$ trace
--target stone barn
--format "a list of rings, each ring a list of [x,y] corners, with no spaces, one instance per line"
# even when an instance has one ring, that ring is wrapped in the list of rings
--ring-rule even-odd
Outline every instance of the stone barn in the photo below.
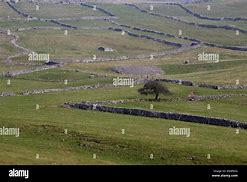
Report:
[[[105,47],[99,47],[98,50],[100,51],[109,52],[113,52],[115,51],[111,48]]]

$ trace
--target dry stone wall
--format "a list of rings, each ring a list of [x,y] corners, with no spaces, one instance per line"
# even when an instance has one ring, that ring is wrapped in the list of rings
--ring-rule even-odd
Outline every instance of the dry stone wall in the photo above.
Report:
[[[213,89],[218,89],[216,90],[223,89],[247,89],[247,85],[215,85],[203,83],[196,83],[192,81],[185,80],[169,79],[156,79],[156,81],[166,82],[170,83],[174,83],[187,86],[194,86],[206,88]]]
[[[120,114],[124,114],[128,115],[139,116],[157,118],[175,120],[205,124],[215,125],[220,126],[238,128],[247,129],[247,123],[240,122],[238,121],[220,118],[215,118],[203,116],[199,116],[187,114],[174,113],[170,112],[162,112],[152,111],[141,109],[133,109],[127,108],[113,107],[105,106],[94,104],[89,104],[84,102],[80,103],[69,103],[69,102],[64,104],[65,107],[74,108],[85,110],[93,110],[102,112],[106,112]]]

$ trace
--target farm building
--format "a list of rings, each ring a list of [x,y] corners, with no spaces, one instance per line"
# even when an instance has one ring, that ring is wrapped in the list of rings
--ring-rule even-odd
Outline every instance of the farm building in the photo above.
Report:
[[[111,48],[103,47],[99,47],[98,50],[101,51],[108,52],[112,52],[115,51]]]

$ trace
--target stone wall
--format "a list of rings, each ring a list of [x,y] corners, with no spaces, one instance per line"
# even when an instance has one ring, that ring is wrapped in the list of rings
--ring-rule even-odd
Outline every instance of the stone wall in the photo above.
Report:
[[[247,94],[224,94],[220,95],[211,95],[199,96],[195,96],[195,100],[213,100],[226,98],[235,97],[247,97]]]
[[[219,89],[217,90],[222,89],[247,89],[247,85],[215,85],[203,83],[196,83],[192,81],[184,80],[168,79],[156,79],[156,81],[166,82],[170,83],[174,83],[187,86],[194,86],[206,88],[213,89]]]
[[[97,6],[97,8],[96,6],[97,10],[102,12],[109,16],[115,17],[115,15],[108,11],[102,8]],[[94,8],[94,6],[89,4],[84,3],[80,3],[81,5],[89,8]]]
[[[63,23],[60,22],[56,20],[51,19],[53,20],[50,20],[50,22],[56,24],[65,28],[73,29],[77,29],[77,27],[73,26]]]
[[[246,33],[247,33],[247,30],[246,30],[232,26],[226,25],[217,25],[205,24],[190,22],[180,19],[176,17],[164,15],[157,13],[151,12],[143,9],[133,4],[125,4],[128,6],[133,7],[140,11],[151,15],[160,17],[164,17],[168,19],[171,19],[175,21],[179,21],[178,22],[190,25],[198,27],[211,28],[216,28],[228,30],[239,30],[239,32]]]
[[[241,29],[233,26],[223,25],[210,25],[197,23],[189,22],[179,19],[175,17],[158,14],[159,13],[150,12],[137,6],[133,4],[126,4],[128,3],[124,4],[130,7],[133,7],[142,12],[145,13],[149,14],[154,16],[163,17],[177,21],[183,23],[194,26],[198,27],[196,26],[207,28],[218,28],[228,30],[238,30],[238,31],[243,33],[247,33],[247,30]],[[225,46],[211,43],[203,42],[197,39],[195,39],[195,40],[203,43],[204,45],[212,47],[215,47],[227,49],[241,51],[247,51],[247,47],[237,46]],[[179,37],[179,38],[183,38],[184,39],[183,37]]]
[[[12,71],[1,74],[6,77],[14,77],[19,75],[31,73],[36,72],[42,71],[55,68],[59,67],[59,65],[54,65],[50,66],[43,66],[29,69],[23,70]]]
[[[155,38],[148,35],[141,35],[128,31],[124,30],[128,35],[134,37],[142,39],[152,40],[159,43],[163,43],[171,46],[182,47],[182,44],[174,42],[169,41],[162,39]],[[109,27],[109,30],[111,30],[119,32],[123,31],[123,29],[119,28]]]
[[[81,103],[65,103],[64,105],[65,107],[74,108],[85,110],[92,110],[104,112],[114,113],[119,114],[123,114],[137,116],[149,117],[165,119],[176,120],[190,122],[205,124],[215,125],[220,126],[238,128],[247,129],[247,123],[243,123],[238,121],[220,118],[214,118],[210,117],[200,116],[185,114],[166,112],[162,112],[152,111],[141,109],[119,108],[121,107],[111,107],[94,104],[92,104],[83,102]]]
[[[172,34],[167,33],[158,31],[156,30],[149,29],[143,28],[138,27],[129,25],[123,24],[118,23],[112,20],[108,20],[113,24],[121,27],[130,28],[134,30],[139,31],[146,33],[153,33],[159,35],[164,35],[168,37],[178,38],[186,40],[189,40],[193,42],[200,43],[201,43],[201,41],[197,39],[189,37],[185,37],[181,36],[178,37]]]
[[[14,6],[14,5],[9,2],[6,3],[9,5],[10,9],[11,8],[15,11],[22,16],[27,17],[25,18],[35,19],[41,21],[50,22],[56,24],[65,28],[73,29],[77,29],[77,27],[65,24],[66,23],[62,23],[58,21],[53,19],[49,19],[37,18],[30,15],[26,13],[21,11]]]
[[[203,15],[202,15],[198,13],[194,12],[191,10],[182,5],[183,4],[177,3],[165,3],[168,5],[173,5],[178,6],[184,10],[188,13],[198,18],[203,19],[211,20],[216,21],[230,20],[231,21],[247,21],[247,18],[241,17],[210,17]]]
[[[13,5],[9,2],[6,3],[9,5],[10,9],[11,8],[16,12],[21,15],[25,17],[29,17],[32,18],[32,16],[30,16],[27,14],[19,10]]]
[[[0,93],[0,97],[18,96],[27,96],[37,94],[51,93],[56,92],[73,91],[77,90],[81,90],[96,89],[102,87],[103,87],[103,86],[99,84],[100,85],[91,85],[93,86],[86,85],[73,87],[59,88],[43,89],[39,89],[27,91],[17,93],[9,92],[4,92]]]

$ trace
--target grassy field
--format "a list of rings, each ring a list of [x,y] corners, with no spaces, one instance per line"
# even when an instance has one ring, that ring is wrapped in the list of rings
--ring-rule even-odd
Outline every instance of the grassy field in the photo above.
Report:
[[[149,75],[149,77],[156,78],[168,78],[173,79],[192,80],[197,82],[206,83],[218,84],[223,85],[223,84],[234,85],[238,79],[241,84],[247,84],[247,80],[245,79],[247,75],[246,68],[246,53],[204,47],[201,48],[185,52],[178,55],[172,55],[168,57],[160,58],[155,59],[151,61],[148,59],[141,61],[142,66],[155,66],[163,68],[164,72],[165,72],[163,76]],[[140,62],[139,60],[131,60],[123,62],[108,62],[93,64],[79,64],[67,65],[66,67],[70,69],[78,69],[83,71],[87,71],[110,76],[112,77],[123,76],[129,76],[127,75],[121,75],[111,71],[111,68],[119,66],[125,67],[126,66],[138,66]],[[220,56],[220,63],[215,63],[204,61],[198,61],[198,54],[203,53],[201,52],[218,53]],[[189,64],[184,64],[184,61],[189,61]]]
[[[120,17],[118,21],[120,23],[138,26],[143,28],[144,27],[176,35],[178,35],[180,29],[182,30],[183,36],[193,37],[205,41],[225,45],[246,45],[247,36],[242,34],[236,37],[235,31],[231,31],[219,29],[207,29],[199,27],[195,27],[165,18],[157,17],[145,14],[140,12],[134,8],[123,5],[108,5],[104,4],[103,7]],[[222,30],[224,32],[222,35]]]
[[[15,127],[20,128],[20,136],[1,136],[0,149],[0,164],[47,164],[51,165],[66,164],[82,165],[87,164],[113,165],[132,164],[197,165],[234,164],[245,165],[247,161],[247,131],[241,128],[238,135],[235,128],[231,128],[171,120],[142,117],[66,108],[62,106],[67,102],[125,100],[131,101],[113,106],[151,110],[149,104],[153,104],[155,111],[173,112],[223,118],[246,122],[247,98],[238,96],[222,99],[190,102],[186,100],[189,93],[193,92],[200,96],[231,94],[247,94],[247,89],[238,89],[216,90],[197,87],[189,87],[176,84],[164,83],[173,94],[167,95],[160,95],[160,102],[156,102],[153,95],[146,96],[140,95],[136,90],[144,85],[115,87],[110,86],[113,82],[113,78],[120,77],[143,78],[147,75],[118,74],[112,71],[112,67],[141,66],[155,66],[163,69],[164,75],[148,75],[151,79],[161,78],[190,80],[200,83],[227,85],[235,85],[238,79],[240,85],[247,85],[247,53],[237,51],[208,47],[202,45],[198,48],[192,49],[179,53],[158,58],[150,59],[85,63],[71,63],[63,64],[58,68],[21,75],[11,78],[0,76],[0,93],[5,92],[17,93],[39,89],[61,88],[100,84],[105,87],[95,89],[68,91],[22,96],[0,97],[0,127]],[[139,39],[113,31],[98,29],[117,25],[101,20],[61,20],[61,22],[78,27],[78,30],[68,30],[68,35],[64,35],[64,27],[52,23],[37,21],[26,21],[12,10],[4,3],[0,2],[0,28],[5,30],[10,29],[12,33],[19,36],[17,44],[36,52],[50,54],[50,60],[56,59],[62,63],[65,59],[75,60],[85,58],[99,57],[112,58],[119,56],[126,56],[147,55],[175,49],[175,47],[169,46],[149,40]],[[117,4],[96,4],[117,15],[116,22],[143,28],[156,30],[178,35],[179,30],[183,30],[183,35],[199,39],[208,42],[231,46],[236,45],[245,46],[247,39],[246,33],[236,36],[235,31],[228,31],[220,29],[206,29],[183,24],[169,19],[157,17],[142,13],[133,8]],[[22,10],[35,16],[49,19],[56,18],[73,18],[106,16],[106,14],[78,5],[46,4],[40,3],[40,11],[35,11],[35,4],[29,3],[17,3],[16,6]],[[7,57],[15,55],[21,51],[12,44],[10,37],[0,34],[0,72],[23,70],[41,65],[45,62],[29,62],[26,54],[6,61]],[[242,0],[236,0],[234,5],[230,0],[211,1],[211,12],[205,11],[207,3],[189,5],[185,7],[209,16],[246,16],[245,9],[246,2]],[[193,22],[209,24],[225,24],[245,28],[246,22],[232,22],[228,21],[216,22],[199,19],[174,6],[155,5],[153,11]],[[148,33],[139,32],[128,28],[123,28],[135,33],[149,35],[153,37],[189,45],[191,41]],[[216,63],[198,60],[198,55],[204,52],[219,54],[220,62]],[[171,127],[182,128],[189,128],[191,132],[190,137],[169,135],[169,131]],[[58,27],[62,29],[17,31],[18,28],[35,27]],[[96,49],[100,47],[114,48],[115,52],[104,52]],[[148,4],[137,4],[141,7],[148,8]],[[22,19],[7,19],[7,15],[13,18]],[[209,153],[212,159],[206,159]],[[209,103],[212,109],[206,108]],[[63,84],[66,79],[69,84]],[[41,108],[36,109],[37,103]],[[9,79],[11,84],[6,84]],[[125,134],[121,134],[124,128]],[[40,158],[36,159],[38,153]],[[154,158],[150,159],[152,153]]]
[[[11,46],[10,41],[10,37],[5,36],[7,35],[1,34],[0,35],[0,58],[3,59],[7,58],[9,54],[14,53],[16,51],[14,47]]]
[[[86,85],[108,84],[112,83],[112,79],[110,78],[94,76],[89,76],[92,74],[80,72],[76,72],[75,70],[73,70],[51,69],[53,70],[50,70],[23,75],[18,76],[14,78],[6,78],[0,77],[1,82],[0,83],[0,92],[21,92],[29,90],[41,89],[56,88],[62,88],[79,86]],[[7,80],[11,81],[11,85],[7,85]],[[67,80],[67,84],[65,84],[65,80]]]
[[[11,10],[11,9],[6,3],[0,2],[0,17],[3,18],[7,18],[8,16],[12,18],[20,18],[20,17],[15,11]]]
[[[177,6],[166,5],[162,4],[157,4],[153,5],[153,12],[158,13],[164,15],[173,16],[186,21],[197,23],[215,25],[231,25],[240,28],[247,29],[247,25],[246,21],[231,21],[229,20],[215,21],[203,19],[200,19],[191,15],[181,8]],[[197,10],[203,10],[203,8],[207,7],[208,3],[207,5],[203,4],[204,5],[192,5],[190,6],[194,8],[186,7],[197,12]],[[139,7],[143,7],[142,8],[150,11],[150,4],[143,4]],[[234,6],[238,7],[238,10],[243,10],[242,3]],[[230,5],[223,8],[229,9]],[[213,3],[212,8],[215,8],[214,4]],[[202,15],[207,15],[202,12],[201,11]],[[218,11],[218,9],[214,9],[214,11]]]
[[[1,34],[0,35],[0,73],[5,72],[13,70],[18,70],[27,68],[29,66],[19,65],[18,65],[7,63],[4,61],[6,60],[8,56],[17,54],[19,51],[20,50],[16,48],[11,44],[10,43],[10,39],[12,38],[5,36],[7,35]]]
[[[30,21],[24,20],[9,20],[11,21],[0,20],[0,27],[6,29],[12,30],[13,31],[17,31],[18,28],[22,28],[35,27],[49,27],[47,26],[53,27],[57,27],[57,25],[52,23],[46,22],[42,22],[34,20]]]
[[[64,31],[56,30],[37,30],[30,32],[17,32],[21,40],[21,45],[25,47],[32,48],[34,51],[44,53],[49,53],[51,58],[57,58],[72,57],[76,58],[87,57],[93,57],[93,55],[102,56],[106,56],[111,57],[122,55],[135,55],[148,53],[149,54],[156,52],[159,52],[174,48],[174,47],[159,43],[154,42],[150,40],[142,40],[131,37],[127,35],[122,36],[120,32],[115,32],[107,30],[83,30],[69,31],[69,35],[67,36],[64,35]],[[111,52],[105,52],[97,50],[100,47],[109,47],[117,51]]]
[[[100,27],[113,27],[115,26],[110,23],[106,21],[100,20],[81,20],[73,21],[69,20],[67,21],[60,21],[62,22],[70,25],[75,26],[79,28],[83,28],[88,27],[94,28],[95,26],[95,28]]]
[[[71,5],[65,5],[59,4],[61,5],[53,4],[39,4],[39,10],[37,11],[35,5],[30,3],[19,3],[15,6],[18,8],[22,10],[27,13],[37,17],[44,18],[51,18],[49,17],[56,18],[70,18],[74,17],[91,16],[105,16],[105,14],[100,12],[101,11],[95,11],[92,9],[85,7],[77,5],[69,4]]]
[[[185,6],[198,13],[213,17],[247,17],[247,15],[245,9],[247,2],[244,0],[238,0],[234,1],[228,0],[219,0],[208,3],[200,4],[192,4]],[[211,10],[209,12],[207,8],[208,4],[209,5],[211,6]]]
[[[3,149],[0,156],[2,163],[9,164],[17,163],[22,164],[97,164],[185,164],[244,164],[247,158],[245,150],[246,131],[241,130],[239,135],[235,135],[235,129],[219,127],[165,120],[119,115],[115,115],[107,113],[100,113],[88,111],[72,110],[57,107],[65,101],[82,100],[103,100],[121,98],[126,98],[126,90],[129,94],[128,98],[132,98],[136,94],[135,90],[127,88],[122,88],[120,93],[120,89],[101,89],[93,91],[68,92],[55,94],[47,94],[28,97],[21,97],[1,98],[1,118],[0,122],[7,127],[20,127],[22,132],[20,138],[8,137],[3,137],[1,144],[0,144]],[[191,128],[191,137],[187,138],[182,136],[172,136],[168,135],[168,128],[173,127],[187,127]],[[39,103],[41,108],[35,111],[35,104]],[[40,160],[35,159],[36,152],[40,155]],[[212,158],[211,160],[206,159],[207,154],[211,154]],[[154,153],[154,160],[150,160],[149,155]],[[92,158],[93,154],[97,154],[98,158],[96,160]],[[68,129],[68,135],[63,134],[64,129]],[[126,131],[125,135],[120,134],[122,129]],[[13,151],[18,151],[18,155],[13,155]],[[191,156],[196,160],[188,160]],[[101,118],[100,123],[97,118]],[[14,145],[14,150],[10,146]],[[227,136],[228,140],[224,140]]]

